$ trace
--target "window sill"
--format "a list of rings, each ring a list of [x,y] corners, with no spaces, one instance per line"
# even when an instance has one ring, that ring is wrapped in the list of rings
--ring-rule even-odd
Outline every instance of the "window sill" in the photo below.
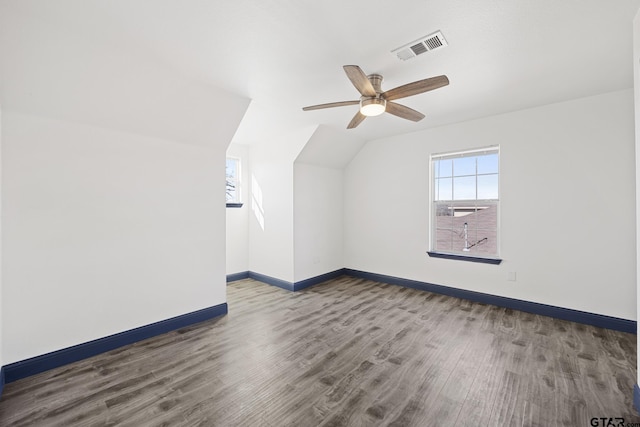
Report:
[[[229,208],[241,208],[243,205],[243,203],[226,203],[226,207]]]
[[[495,265],[499,265],[502,261],[502,259],[494,258],[487,258],[468,256],[452,254],[434,252],[428,251],[427,253],[430,257],[448,259],[472,262],[490,264]]]

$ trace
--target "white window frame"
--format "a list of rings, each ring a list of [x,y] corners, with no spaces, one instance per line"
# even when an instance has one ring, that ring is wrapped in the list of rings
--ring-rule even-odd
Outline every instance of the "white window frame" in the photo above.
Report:
[[[227,204],[242,204],[242,163],[240,158],[231,156],[226,156],[225,163],[225,199]],[[236,176],[234,180],[230,180],[226,175],[226,164],[228,160],[232,160],[236,162]],[[235,185],[235,196],[236,196],[234,200],[226,200],[226,181],[232,181]]]
[[[429,255],[438,257],[458,259],[464,259],[472,261],[477,260],[482,263],[485,260],[497,260],[496,264],[500,262],[501,230],[500,222],[501,210],[501,154],[499,145],[480,148],[439,153],[434,153],[430,155],[429,162],[429,179],[430,183],[429,200]],[[450,251],[436,250],[436,199],[436,182],[434,166],[436,160],[442,160],[476,156],[491,153],[498,153],[498,199],[475,199],[476,203],[483,200],[497,206],[496,231],[496,254],[485,254],[459,251]],[[476,174],[468,176],[481,176],[484,174],[478,174],[476,169]],[[477,196],[477,178],[476,180],[476,198]],[[454,170],[454,177],[456,177]]]

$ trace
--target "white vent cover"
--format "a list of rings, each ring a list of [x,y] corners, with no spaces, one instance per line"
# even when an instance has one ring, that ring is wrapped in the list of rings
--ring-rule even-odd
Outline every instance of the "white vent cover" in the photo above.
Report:
[[[448,44],[440,30],[436,32],[421,38],[395,49],[390,52],[396,55],[401,60],[405,61],[427,52],[447,46]]]

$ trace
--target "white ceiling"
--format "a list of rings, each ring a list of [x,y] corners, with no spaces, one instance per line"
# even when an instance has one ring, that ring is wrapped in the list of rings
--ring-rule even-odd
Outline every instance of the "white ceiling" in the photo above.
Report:
[[[19,54],[10,49],[15,34],[0,28],[3,52],[2,105],[12,105],[48,73],[45,67],[31,74],[7,72],[8,62],[29,59],[35,67],[43,57],[56,62],[69,76],[65,89],[70,100],[75,98],[74,91],[87,91],[87,87],[72,83],[89,79],[94,82],[95,100],[104,98],[129,77],[118,65],[134,57],[144,57],[146,62],[160,64],[186,79],[248,97],[253,101],[234,139],[238,143],[254,144],[282,129],[318,124],[362,141],[470,119],[632,87],[632,20],[640,5],[640,0],[462,0],[437,2],[410,0],[383,1],[359,0],[122,0],[118,1],[80,0],[0,0],[0,26],[10,27],[27,38],[35,32],[45,41],[55,33],[64,34],[58,45],[31,40],[31,52]],[[358,106],[303,112],[301,106],[359,98],[341,68],[346,64],[357,64],[366,72],[384,75],[383,89],[445,73],[452,83],[446,87],[401,101],[427,115],[424,120],[416,124],[387,114],[366,120],[356,130],[345,129]],[[397,60],[390,50],[440,29],[450,46],[404,62]],[[83,64],[103,64],[107,56],[112,66],[80,66],[70,58],[82,51]],[[58,57],[51,52],[66,46]],[[4,55],[9,48],[15,57]],[[14,88],[25,85],[23,92]]]

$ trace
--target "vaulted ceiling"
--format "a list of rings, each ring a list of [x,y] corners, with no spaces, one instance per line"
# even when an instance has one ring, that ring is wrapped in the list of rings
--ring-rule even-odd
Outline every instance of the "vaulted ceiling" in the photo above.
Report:
[[[171,111],[176,120],[186,120],[190,114],[202,114],[199,124],[207,121],[207,114],[224,114],[224,106],[195,113],[196,107],[215,101],[223,104],[226,98],[202,88],[213,87],[253,100],[235,137],[235,142],[253,144],[280,129],[321,125],[347,137],[366,140],[632,87],[632,20],[640,5],[640,0],[555,0],[455,0],[451,1],[291,0],[131,0],[123,1],[73,0],[0,0],[0,101],[4,107],[33,112],[56,111],[62,116],[77,116],[89,122],[116,117],[120,108],[131,116],[160,108],[164,102],[177,102],[170,94],[187,88],[179,103],[185,115]],[[303,112],[302,106],[327,102],[358,99],[358,95],[341,68],[347,64],[357,64],[366,72],[384,75],[383,89],[444,73],[450,78],[450,86],[409,98],[401,102],[427,115],[416,124],[387,114],[369,119],[352,131],[345,128],[358,106]],[[439,29],[450,45],[407,61],[399,61],[390,51]],[[155,67],[167,70],[161,79],[152,71]]]

